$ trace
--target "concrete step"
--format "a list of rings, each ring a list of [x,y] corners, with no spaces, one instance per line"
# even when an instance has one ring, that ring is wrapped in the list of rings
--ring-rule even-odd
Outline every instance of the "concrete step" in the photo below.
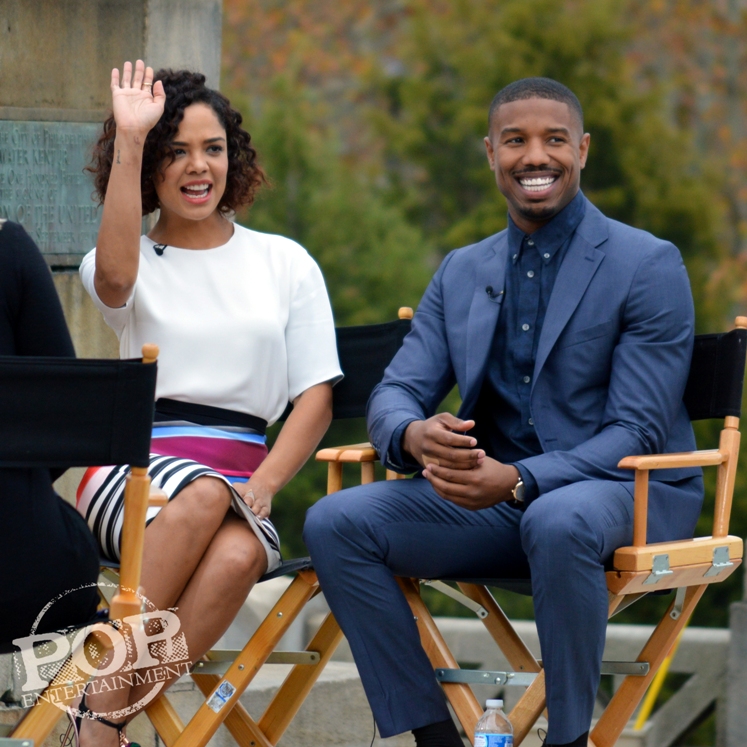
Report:
[[[279,747],[370,747],[373,736],[373,719],[354,663],[330,662],[323,671],[319,679],[286,732],[278,743]],[[241,702],[253,718],[259,718],[291,669],[291,665],[268,665],[260,671],[241,698]],[[180,679],[170,690],[168,696],[183,721],[188,721],[205,699],[189,677]],[[128,726],[128,738],[144,747],[156,747],[160,744],[146,715],[141,714]],[[409,733],[388,739],[375,738],[374,747],[414,747],[414,738]],[[222,725],[209,743],[210,747],[235,747],[236,743],[226,728]],[[61,718],[54,731],[44,743],[44,747],[60,747],[60,737],[68,726],[62,713]],[[0,723],[14,724],[23,712],[17,708],[0,708]]]

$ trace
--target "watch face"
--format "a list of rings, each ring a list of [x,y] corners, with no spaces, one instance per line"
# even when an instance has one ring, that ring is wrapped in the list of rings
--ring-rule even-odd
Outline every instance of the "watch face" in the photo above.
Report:
[[[512,492],[515,500],[524,503],[525,486],[522,480],[519,480]]]

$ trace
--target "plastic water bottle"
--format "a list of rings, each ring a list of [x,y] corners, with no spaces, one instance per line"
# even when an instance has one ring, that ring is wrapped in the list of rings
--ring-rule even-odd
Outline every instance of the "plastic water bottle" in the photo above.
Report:
[[[486,711],[476,725],[474,747],[513,747],[513,727],[502,710],[504,700],[496,699],[488,699],[486,703]]]

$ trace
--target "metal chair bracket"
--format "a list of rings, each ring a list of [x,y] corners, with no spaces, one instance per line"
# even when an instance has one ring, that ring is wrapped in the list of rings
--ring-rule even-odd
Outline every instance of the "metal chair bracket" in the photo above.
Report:
[[[726,568],[734,565],[730,560],[728,546],[722,546],[714,549],[713,554],[712,566],[704,574],[705,577],[713,576],[717,575]]]
[[[676,620],[681,616],[685,598],[687,587],[681,587],[677,589],[673,608],[670,613],[671,619]]]
[[[674,573],[670,569],[669,558],[668,554],[654,555],[652,566],[652,572],[644,582],[644,584],[655,584],[664,577]]]
[[[225,674],[241,652],[237,650],[212,650],[210,654],[210,661],[196,661],[191,671],[196,674],[214,674],[221,675]],[[320,654],[316,651],[277,651],[270,654],[265,661],[266,664],[294,664],[311,665],[318,664],[320,660]]]
[[[649,672],[650,668],[649,662],[633,662],[611,661],[602,661],[601,674],[608,675],[646,676]]]
[[[487,610],[478,603],[474,601],[458,590],[439,580],[421,580],[422,584],[430,586],[458,602],[472,611],[481,619],[486,618],[489,614]]]
[[[532,684],[537,676],[537,673],[520,673],[496,671],[456,669],[435,669],[437,681],[448,683],[475,684],[490,684],[510,686],[520,686],[527,687]]]

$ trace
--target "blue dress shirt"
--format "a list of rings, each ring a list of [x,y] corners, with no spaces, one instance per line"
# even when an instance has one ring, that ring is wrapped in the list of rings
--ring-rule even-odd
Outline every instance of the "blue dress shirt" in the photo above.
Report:
[[[543,453],[536,433],[530,407],[530,394],[537,349],[549,300],[559,269],[572,238],[585,213],[585,201],[580,190],[572,201],[548,223],[530,235],[524,234],[509,217],[508,234],[509,257],[505,277],[504,299],[492,343],[492,350],[481,392],[474,413],[476,425],[472,433],[488,456],[505,463],[515,464],[524,481],[526,499],[531,500],[537,496],[536,482],[531,474],[518,460]]]

